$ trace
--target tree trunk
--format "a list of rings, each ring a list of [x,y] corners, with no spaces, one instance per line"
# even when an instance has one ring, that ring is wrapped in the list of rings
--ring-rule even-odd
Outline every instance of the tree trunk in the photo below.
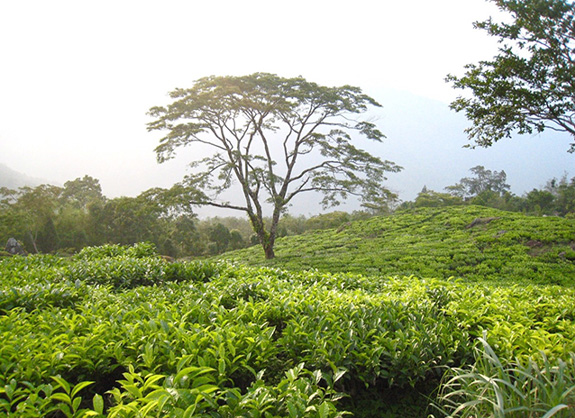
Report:
[[[33,236],[31,231],[29,229],[28,233],[29,237],[34,249],[35,253],[38,254],[39,252],[37,246],[35,237]]]
[[[275,240],[273,236],[265,231],[265,229],[261,229],[263,230],[258,231],[258,236],[261,244],[263,248],[266,259],[271,259],[275,258],[274,248],[274,244]]]
[[[258,237],[259,241],[263,248],[266,259],[271,259],[275,258],[274,248],[275,236],[275,232],[269,233],[266,232],[264,222],[262,217],[252,213],[248,212],[248,215],[254,231]]]
[[[275,258],[275,254],[274,252],[273,245],[271,245],[268,243],[264,244],[263,245],[263,246],[265,254],[265,258],[269,260]]]

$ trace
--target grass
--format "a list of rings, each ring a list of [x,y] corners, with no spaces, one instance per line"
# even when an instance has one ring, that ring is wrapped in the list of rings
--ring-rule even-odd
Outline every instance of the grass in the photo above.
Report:
[[[496,418],[519,418],[544,417],[568,418],[575,415],[575,356],[573,352],[567,361],[559,360],[552,362],[542,353],[523,364],[504,365],[485,338],[481,338],[482,349],[478,349],[476,363],[467,369],[453,368],[446,375],[436,407],[443,416],[458,418],[491,417]]]

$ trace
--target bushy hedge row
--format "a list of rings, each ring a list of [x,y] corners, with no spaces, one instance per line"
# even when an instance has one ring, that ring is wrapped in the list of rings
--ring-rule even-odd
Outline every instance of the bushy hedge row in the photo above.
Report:
[[[555,286],[499,287],[436,279],[367,277],[316,272],[292,272],[269,268],[247,268],[224,263],[167,263],[151,253],[136,255],[131,247],[111,254],[109,249],[91,249],[67,260],[48,256],[16,257],[0,261],[0,339],[0,414],[17,417],[64,416],[134,417],[139,416],[289,416],[338,417],[348,408],[362,415],[352,398],[367,390],[386,391],[405,390],[438,381],[447,369],[469,367],[475,363],[474,349],[483,335],[504,364],[524,362],[542,350],[550,361],[566,360],[575,349],[575,291]],[[423,416],[428,399],[412,416]]]

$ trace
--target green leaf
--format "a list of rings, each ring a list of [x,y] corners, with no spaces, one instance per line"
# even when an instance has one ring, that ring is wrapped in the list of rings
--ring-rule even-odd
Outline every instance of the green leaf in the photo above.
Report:
[[[82,401],[82,398],[80,397],[76,397],[78,398],[74,398],[72,402],[72,409],[74,412],[77,411]]]
[[[66,380],[59,376],[54,376],[50,377],[63,389],[64,389],[65,393],[70,394],[70,386]]]
[[[226,364],[225,360],[220,358],[218,361],[218,371],[220,375],[225,375],[226,369]]]
[[[289,399],[286,403],[289,413],[289,416],[292,418],[297,418],[299,417],[299,413],[297,408],[295,404],[291,401]]]
[[[183,412],[182,418],[189,418],[193,417],[195,411],[197,407],[197,404],[195,403],[191,405]]]
[[[142,391],[146,391],[151,388],[156,386],[155,383],[165,377],[166,376],[160,375],[150,375],[146,377],[145,381],[142,387]]]
[[[328,418],[331,410],[330,406],[332,406],[326,401],[324,401],[319,407],[318,411],[319,415],[320,418]]]
[[[97,394],[95,394],[93,398],[93,407],[96,412],[103,415],[104,407],[104,403],[103,398],[101,395]]]
[[[138,416],[146,417],[152,410],[156,408],[159,402],[159,399],[154,399],[148,403],[142,408],[138,411]]]
[[[95,382],[91,381],[86,381],[78,383],[73,389],[72,388],[71,394],[72,399],[77,394],[83,389],[93,384]]]
[[[569,406],[564,404],[559,404],[561,405],[557,405],[545,413],[546,414],[541,417],[544,418],[549,418],[553,416],[558,412],[561,410],[569,408]]]
[[[53,394],[52,394],[50,398],[54,400],[60,401],[66,403],[67,405],[71,405],[72,403],[71,398],[65,393],[58,392]]]
[[[347,370],[340,370],[336,373],[335,374],[333,379],[333,383],[337,382],[339,380],[345,375],[346,371]]]
[[[133,397],[135,399],[139,399],[143,398],[143,396],[141,390],[135,385],[131,384],[124,384],[126,385],[122,385],[124,389],[130,393]]]

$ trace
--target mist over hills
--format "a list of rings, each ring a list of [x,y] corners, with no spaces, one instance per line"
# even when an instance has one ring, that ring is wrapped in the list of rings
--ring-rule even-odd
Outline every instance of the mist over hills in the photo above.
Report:
[[[571,139],[570,135],[549,131],[536,135],[517,135],[512,138],[495,143],[492,147],[471,149],[464,147],[469,144],[465,130],[471,124],[463,114],[452,111],[447,103],[409,93],[390,90],[373,91],[373,95],[383,105],[382,116],[379,122],[387,138],[378,153],[371,146],[367,149],[404,167],[404,171],[389,176],[388,186],[398,193],[402,200],[407,201],[415,198],[423,186],[441,192],[447,186],[455,184],[462,178],[470,175],[469,169],[478,165],[497,171],[504,170],[513,193],[520,195],[531,190],[545,185],[546,181],[572,170],[575,162],[574,156],[567,151]]]
[[[11,189],[15,189],[26,186],[32,187],[40,185],[40,184],[49,183],[48,181],[42,179],[29,176],[23,173],[17,171],[11,168],[7,165],[3,163],[0,163],[0,187],[5,187]]]
[[[387,137],[382,144],[362,139],[356,145],[385,160],[392,161],[404,168],[400,173],[390,173],[388,181],[381,185],[397,193],[402,201],[412,201],[423,187],[440,192],[447,186],[457,183],[461,178],[469,176],[469,169],[479,165],[491,170],[504,170],[513,193],[521,195],[535,188],[542,188],[549,179],[558,178],[565,174],[575,175],[572,170],[575,157],[567,152],[570,136],[565,134],[550,132],[538,135],[520,136],[494,144],[491,148],[468,149],[463,147],[468,143],[464,129],[470,125],[464,115],[452,112],[447,103],[399,90],[366,86],[362,90],[383,105],[368,115],[380,128]],[[157,140],[149,133],[132,136],[144,140],[145,144],[124,138],[120,148],[112,152],[104,146],[94,147],[87,153],[78,153],[76,147],[64,152],[64,147],[58,147],[58,155],[51,154],[52,150],[29,152],[25,155],[10,148],[12,143],[3,137],[0,150],[10,165],[0,163],[0,186],[14,188],[26,185],[32,186],[44,183],[59,184],[87,175],[99,180],[106,197],[134,196],[153,187],[169,187],[182,179],[189,171],[188,164],[196,157],[194,149],[181,150],[175,159],[163,164],[156,164],[153,150]],[[306,194],[295,198],[289,212],[295,215],[310,215],[325,212],[319,203],[321,196]],[[197,213],[201,216],[237,216],[239,212],[222,210],[214,212],[213,208],[198,208]],[[360,209],[359,203],[351,199],[335,209],[350,211]],[[237,190],[233,189],[221,198],[234,202]],[[142,119],[130,123],[140,129],[147,122]]]

